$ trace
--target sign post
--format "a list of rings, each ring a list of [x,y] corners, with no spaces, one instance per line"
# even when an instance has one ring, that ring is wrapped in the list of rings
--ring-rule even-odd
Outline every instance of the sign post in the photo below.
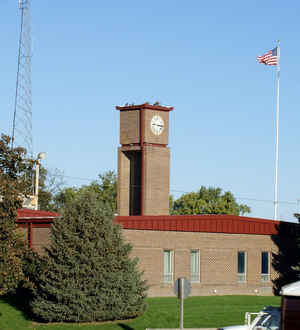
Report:
[[[180,329],[183,330],[183,325],[184,311],[183,313],[184,305],[184,282],[185,282],[184,278],[180,278]]]
[[[190,293],[191,288],[190,281],[185,278],[179,278],[175,281],[174,288],[174,292],[180,300],[180,330],[182,330],[184,329],[183,325],[184,313],[184,299],[188,297]]]

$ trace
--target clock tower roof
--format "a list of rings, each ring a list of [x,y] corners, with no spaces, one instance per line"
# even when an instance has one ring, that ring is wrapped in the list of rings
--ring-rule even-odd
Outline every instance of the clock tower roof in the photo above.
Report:
[[[148,103],[143,103],[145,104],[135,105],[130,105],[120,106],[116,106],[116,110],[124,111],[137,110],[147,109],[150,110],[166,111],[168,112],[173,110],[175,108],[171,107],[168,107],[160,105],[154,104],[152,105]]]

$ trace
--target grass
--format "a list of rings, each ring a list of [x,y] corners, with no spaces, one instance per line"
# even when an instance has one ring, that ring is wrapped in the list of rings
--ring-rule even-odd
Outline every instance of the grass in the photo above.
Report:
[[[148,298],[148,310],[141,316],[133,320],[102,323],[84,324],[68,324],[64,323],[50,324],[43,324],[32,321],[26,313],[21,308],[18,299],[0,299],[0,330],[67,330],[71,329],[86,330],[144,330],[148,327],[155,328],[174,328],[179,327],[179,301],[175,298]],[[269,305],[280,306],[280,297],[248,296],[211,296],[207,297],[190,297],[185,300],[184,307],[184,328],[216,327],[227,325],[244,324],[244,315],[246,311],[253,312],[257,312],[264,306]]]

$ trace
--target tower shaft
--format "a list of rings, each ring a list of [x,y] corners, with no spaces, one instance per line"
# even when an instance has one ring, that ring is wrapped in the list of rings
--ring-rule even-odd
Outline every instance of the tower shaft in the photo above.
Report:
[[[115,108],[120,111],[120,142],[121,146],[118,149],[118,213],[120,216],[151,215],[169,215],[169,189],[170,167],[170,151],[168,147],[169,113],[174,108],[146,103],[144,104],[119,107]]]

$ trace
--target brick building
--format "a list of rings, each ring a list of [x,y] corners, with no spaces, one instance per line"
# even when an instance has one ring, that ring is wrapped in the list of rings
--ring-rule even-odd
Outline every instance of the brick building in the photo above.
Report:
[[[179,277],[187,277],[192,283],[191,295],[229,294],[272,294],[272,280],[277,277],[272,267],[272,253],[277,253],[277,246],[273,243],[272,236],[276,235],[281,222],[269,220],[227,215],[169,216],[169,185],[170,151],[168,147],[169,114],[174,108],[151,104],[146,104],[116,107],[120,112],[120,146],[118,150],[118,216],[115,220],[123,226],[125,238],[133,245],[132,255],[139,258],[139,266],[150,286],[149,296],[166,296],[173,295],[173,283]],[[290,224],[291,228],[297,227],[297,224]]]
[[[120,216],[115,219],[124,227],[124,236],[133,246],[132,255],[138,257],[140,269],[144,271],[144,276],[150,285],[149,296],[166,296],[173,295],[173,282],[179,277],[185,277],[191,281],[192,295],[235,294],[255,294],[268,295],[272,294],[272,280],[277,277],[272,267],[272,253],[277,253],[278,249],[272,240],[272,236],[276,234],[281,222],[269,220],[227,215],[200,215],[198,216]],[[291,224],[293,228],[297,224]]]
[[[281,222],[270,220],[228,215],[200,215],[198,216],[119,216],[115,219],[123,228],[124,238],[133,245],[132,256],[139,258],[139,267],[144,273],[144,277],[150,286],[149,296],[173,296],[173,282],[179,277],[187,277],[191,282],[191,295],[236,294],[248,294],[267,295],[272,294],[272,280],[277,277],[271,265],[272,259],[272,253],[277,253],[278,249],[271,238],[276,235]],[[43,253],[43,247],[49,243],[50,229],[53,220],[58,217],[58,213],[23,209],[18,211],[17,226],[28,239],[28,245],[39,253]],[[299,229],[299,225],[290,222],[289,227],[290,237],[295,237],[293,231]]]
[[[150,287],[148,296],[173,296],[173,283],[179,277],[187,277],[191,282],[191,295],[236,294],[258,294],[265,295],[272,294],[272,281],[277,276],[272,267],[272,253],[277,253],[278,249],[272,238],[277,235],[282,222],[264,219],[226,215],[169,216],[169,188],[170,150],[168,146],[169,114],[174,108],[157,105],[147,104],[117,107],[120,112],[120,146],[118,150],[118,215],[114,220],[122,226],[125,239],[133,245],[132,256],[139,258],[139,267]],[[28,236],[29,246],[41,252],[42,246],[48,244],[51,222],[60,215],[52,212],[20,210],[18,214],[18,226]],[[286,244],[295,237],[295,232],[299,231],[299,225],[286,222],[289,239]]]

